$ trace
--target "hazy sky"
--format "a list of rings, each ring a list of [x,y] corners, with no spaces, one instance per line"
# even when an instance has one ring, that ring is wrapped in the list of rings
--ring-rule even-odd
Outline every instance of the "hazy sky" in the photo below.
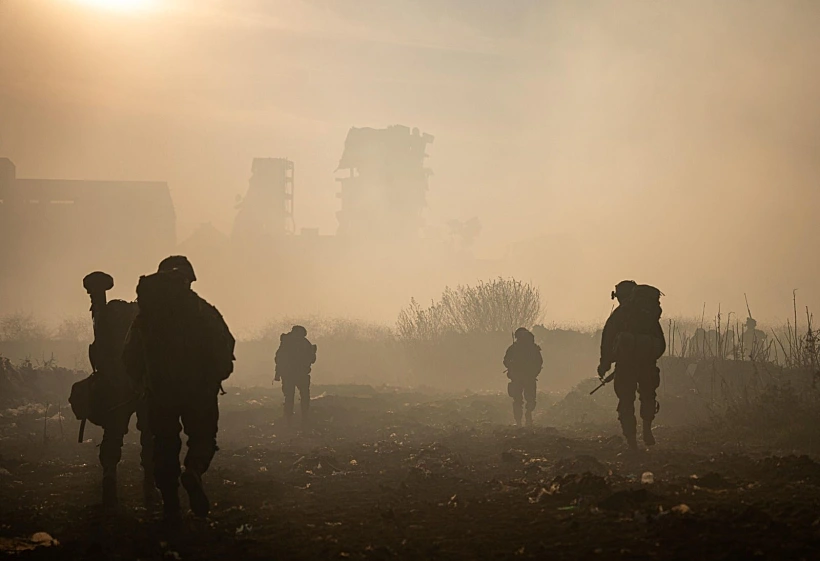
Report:
[[[799,288],[804,303],[820,305],[816,218],[820,207],[820,3],[813,0],[564,1],[507,0],[109,0],[136,8],[105,9],[106,0],[0,0],[0,153],[15,160],[20,177],[168,180],[176,206],[181,240],[203,221],[229,232],[236,195],[244,193],[253,157],[284,156],[296,161],[297,225],[335,232],[338,202],[333,174],[348,127],[402,123],[436,135],[428,163],[433,169],[427,221],[433,234],[447,219],[478,216],[484,226],[477,249],[479,256],[512,258],[511,271],[541,285],[554,319],[589,321],[607,313],[610,286],[624,277],[657,284],[666,292],[669,313],[697,315],[704,301],[742,312],[744,291],[761,317],[788,316],[792,288]]]

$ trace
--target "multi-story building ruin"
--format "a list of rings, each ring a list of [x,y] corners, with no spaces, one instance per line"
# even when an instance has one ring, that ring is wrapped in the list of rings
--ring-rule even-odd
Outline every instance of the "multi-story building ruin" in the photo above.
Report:
[[[434,136],[400,125],[395,125],[384,129],[362,128],[351,128],[346,138],[344,151],[337,170],[345,170],[347,175],[337,179],[341,184],[341,209],[337,214],[339,225],[338,232],[340,236],[375,239],[379,240],[417,237],[422,224],[422,213],[426,205],[426,194],[428,187],[428,179],[432,172],[424,166],[426,145],[433,142]]]
[[[294,214],[294,163],[286,158],[255,158],[252,163],[252,172],[247,193],[239,205],[238,212],[233,224],[232,238],[239,243],[255,242],[295,233]]]

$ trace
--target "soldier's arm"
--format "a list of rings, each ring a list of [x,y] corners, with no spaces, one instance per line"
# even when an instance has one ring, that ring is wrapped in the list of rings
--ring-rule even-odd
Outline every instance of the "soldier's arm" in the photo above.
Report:
[[[208,313],[218,325],[218,329],[227,344],[230,346],[232,357],[235,361],[235,339],[230,330],[224,318],[217,308],[202,298],[201,296],[197,295],[197,297],[201,303],[206,307]]]
[[[274,381],[278,381],[281,375],[280,368],[282,356],[282,349],[283,347],[281,341],[279,346],[274,356],[274,370],[275,374]]]
[[[135,387],[144,389],[147,366],[145,360],[145,354],[144,343],[139,328],[139,316],[132,324],[127,334],[122,358],[124,363],[127,375],[135,383]]]
[[[601,368],[606,367],[607,371],[614,361],[614,344],[615,338],[619,329],[620,319],[620,308],[616,308],[607,320],[603,329],[601,342],[600,363]]]
[[[277,368],[279,367],[284,360],[284,356],[286,351],[284,349],[284,344],[281,342],[274,356],[274,362]]]
[[[662,328],[660,322],[657,322],[656,331],[656,337],[660,340],[661,344],[659,351],[660,351],[659,359],[664,354],[666,350],[666,344],[665,335]]]
[[[513,346],[509,346],[507,350],[504,357],[503,362],[504,366],[508,369],[512,366],[513,362],[513,357],[514,351]]]

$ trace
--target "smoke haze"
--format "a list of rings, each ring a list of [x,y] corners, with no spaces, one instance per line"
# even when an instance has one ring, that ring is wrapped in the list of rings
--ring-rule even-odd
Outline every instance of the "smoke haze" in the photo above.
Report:
[[[292,304],[289,313],[354,313],[388,323],[411,296],[430,300],[449,282],[469,282],[498,273],[531,281],[541,288],[549,322],[594,322],[607,316],[611,286],[627,277],[662,288],[666,315],[699,315],[703,304],[745,314],[744,293],[748,294],[754,315],[775,322],[790,315],[792,290],[797,288],[800,302],[816,308],[820,301],[816,286],[820,266],[816,250],[820,135],[820,4],[812,1],[575,2],[458,0],[296,0],[282,1],[152,0],[141,10],[106,10],[73,0],[0,0],[0,155],[15,161],[19,178],[167,180],[176,210],[178,241],[183,242],[204,222],[230,234],[237,196],[245,193],[253,157],[286,157],[296,162],[295,224],[334,234],[339,203],[334,173],[350,126],[380,128],[399,122],[435,135],[427,163],[432,169],[424,235],[432,239],[446,237],[446,221],[479,218],[483,227],[472,251],[484,262],[445,279],[406,271],[407,285],[385,288],[367,307],[360,298],[343,307],[344,288],[327,291],[327,300]],[[200,274],[201,293],[218,304],[227,286],[208,285],[208,274]],[[261,319],[242,316],[247,305],[229,307],[239,324]],[[362,275],[378,283],[379,266]],[[85,294],[79,293],[75,312],[84,310]]]

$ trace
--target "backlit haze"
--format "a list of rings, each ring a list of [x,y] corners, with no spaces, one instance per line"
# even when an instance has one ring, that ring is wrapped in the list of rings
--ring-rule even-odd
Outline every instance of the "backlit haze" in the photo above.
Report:
[[[335,234],[339,204],[334,176],[349,128],[407,125],[436,136],[426,163],[432,170],[423,237],[444,238],[448,220],[478,218],[483,226],[471,253],[492,264],[479,269],[532,282],[541,289],[548,323],[600,322],[610,312],[609,290],[623,277],[654,284],[665,292],[664,315],[699,316],[703,307],[745,314],[744,292],[756,317],[775,323],[790,316],[793,288],[801,305],[820,305],[817,217],[820,203],[820,3],[811,0],[646,2],[509,0],[0,0],[0,157],[10,157],[22,178],[157,180],[169,183],[177,217],[177,240],[182,243],[204,222],[229,235],[238,195],[246,193],[253,157],[287,157],[296,163],[295,225]],[[475,282],[477,273],[466,272],[443,279],[408,275],[407,284],[368,305],[362,296],[336,306],[332,300],[291,303],[287,313],[347,314],[390,324],[411,296],[430,301],[446,282]],[[222,292],[201,275],[199,292],[219,306]],[[259,322],[235,307],[225,314],[237,325]],[[136,279],[120,279],[121,297],[132,298]],[[84,293],[78,299],[59,313],[85,313]],[[382,280],[375,266],[370,278],[375,286]],[[3,312],[16,310],[3,294]]]

